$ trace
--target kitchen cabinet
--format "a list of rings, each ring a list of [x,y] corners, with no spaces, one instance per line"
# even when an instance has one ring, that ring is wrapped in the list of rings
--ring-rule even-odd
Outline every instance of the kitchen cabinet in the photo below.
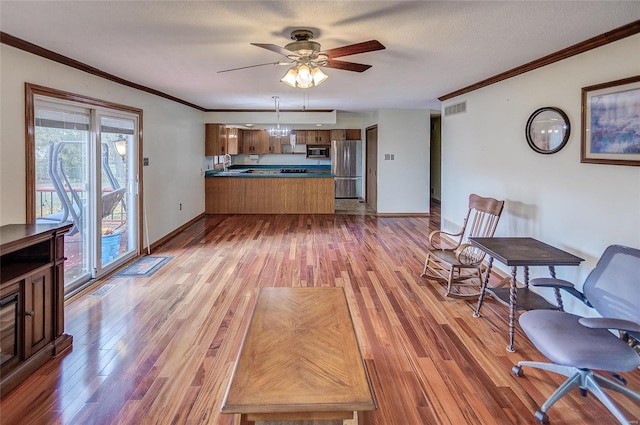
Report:
[[[296,144],[302,145],[305,144],[329,144],[331,139],[331,130],[295,130],[294,132],[296,135]]]
[[[256,153],[255,148],[256,148],[255,143],[256,138],[254,130],[240,130],[241,136],[239,142],[239,153],[244,154],[251,154]]]
[[[51,358],[66,352],[71,348],[73,337],[64,333],[64,234],[70,230],[72,224],[58,225],[36,225],[14,224],[0,227],[0,238],[2,242],[0,250],[0,316],[2,323],[0,338],[0,396],[5,395]]]
[[[346,136],[346,140],[362,140],[361,137],[361,130],[359,129],[347,129],[346,131],[345,129]]]
[[[330,130],[330,140],[334,140],[341,141],[347,140],[346,135],[346,131],[348,130],[342,129],[333,129],[335,130]]]
[[[239,153],[239,128],[226,128],[226,145],[227,143],[226,152],[227,154],[234,155]]]
[[[331,130],[307,130],[306,139],[306,144],[329,144],[331,139]]]
[[[205,124],[205,156],[213,156],[224,155],[226,153],[226,126],[222,124]]]
[[[268,136],[267,151],[267,153],[274,154],[278,154],[282,152],[281,148],[282,142],[285,138],[284,137]],[[287,139],[288,141],[288,136]]]
[[[241,145],[239,153],[246,154],[256,154],[269,153],[269,138],[265,130],[241,130],[242,135],[241,138]]]
[[[296,144],[299,145],[306,145],[307,143],[307,130],[296,130],[292,131],[292,134],[295,134],[296,138]]]

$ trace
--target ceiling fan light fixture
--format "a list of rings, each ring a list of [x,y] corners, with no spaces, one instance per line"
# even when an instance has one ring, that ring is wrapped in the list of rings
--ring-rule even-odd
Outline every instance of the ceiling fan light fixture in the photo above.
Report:
[[[295,67],[291,67],[287,72],[281,79],[280,81],[294,88],[296,87],[296,81],[297,73],[295,69]]]
[[[313,78],[314,85],[317,86],[324,82],[328,77],[319,67],[315,67],[311,73],[311,74]]]
[[[311,71],[307,65],[303,64],[298,66],[297,73],[296,81],[299,87],[303,88],[307,88],[313,86],[313,78],[311,74]]]

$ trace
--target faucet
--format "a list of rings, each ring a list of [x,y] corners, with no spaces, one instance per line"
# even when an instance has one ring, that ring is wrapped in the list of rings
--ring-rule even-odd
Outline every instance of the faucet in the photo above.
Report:
[[[223,171],[228,171],[228,168],[231,164],[231,157],[229,154],[225,154],[224,156],[223,165]]]

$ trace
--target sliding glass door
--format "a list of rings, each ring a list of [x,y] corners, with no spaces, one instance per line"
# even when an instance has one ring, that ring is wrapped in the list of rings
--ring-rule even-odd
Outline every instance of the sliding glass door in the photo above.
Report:
[[[86,107],[80,104],[36,98],[34,110],[35,126],[35,223],[60,223],[69,222],[74,225],[65,237],[65,292],[69,294],[76,291],[92,279],[98,278],[137,254],[139,229],[138,216],[138,176],[137,149],[138,115],[105,109]]]
[[[101,269],[112,263],[120,263],[121,259],[130,257],[135,251],[138,244],[137,236],[138,232],[137,213],[137,176],[135,163],[132,159],[137,157],[135,148],[137,144],[133,142],[137,127],[135,119],[126,116],[119,116],[112,114],[106,115],[99,113],[99,121],[100,167],[95,167],[101,169],[99,207],[99,216],[100,228],[97,234],[99,253],[98,261]]]

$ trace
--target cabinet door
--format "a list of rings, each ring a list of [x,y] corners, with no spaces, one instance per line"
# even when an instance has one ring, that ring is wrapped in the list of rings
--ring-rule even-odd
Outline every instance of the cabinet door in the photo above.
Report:
[[[215,149],[217,141],[218,129],[215,124],[205,124],[205,156],[213,156],[218,155],[215,153]]]
[[[226,141],[226,127],[221,124],[205,124],[205,156],[212,156],[223,155],[226,153],[226,149],[225,145]]]
[[[343,130],[338,129],[336,130],[330,130],[330,140],[334,140],[341,141],[347,140],[346,137],[346,130],[342,129]]]
[[[269,148],[269,137],[266,130],[257,130],[255,136],[256,140],[254,145],[255,147],[253,153],[258,153],[262,154],[266,153],[270,153]]]
[[[240,153],[245,154],[249,154],[253,152],[251,152],[251,148],[253,141],[253,131],[251,130],[241,130],[240,145]]]
[[[52,341],[52,300],[53,292],[51,268],[47,268],[28,277],[24,281],[24,324],[25,346],[24,348],[25,358],[27,358]]]
[[[330,138],[331,134],[330,130],[316,130],[315,133],[315,143],[318,144],[326,144],[330,143]]]
[[[268,153],[273,154],[278,154],[282,152],[281,147],[282,143],[289,143],[289,138],[287,137],[268,136]],[[282,142],[285,141],[286,139],[286,142]]]
[[[222,155],[226,154],[226,143],[227,139],[226,132],[226,126],[219,124],[218,125],[218,136],[217,145],[215,150],[217,153],[217,155]]]
[[[347,129],[346,132],[346,140],[361,140],[361,130],[359,129]]]
[[[305,130],[296,130],[291,133],[296,135],[296,144],[300,145],[304,145],[307,144],[307,131]]]

